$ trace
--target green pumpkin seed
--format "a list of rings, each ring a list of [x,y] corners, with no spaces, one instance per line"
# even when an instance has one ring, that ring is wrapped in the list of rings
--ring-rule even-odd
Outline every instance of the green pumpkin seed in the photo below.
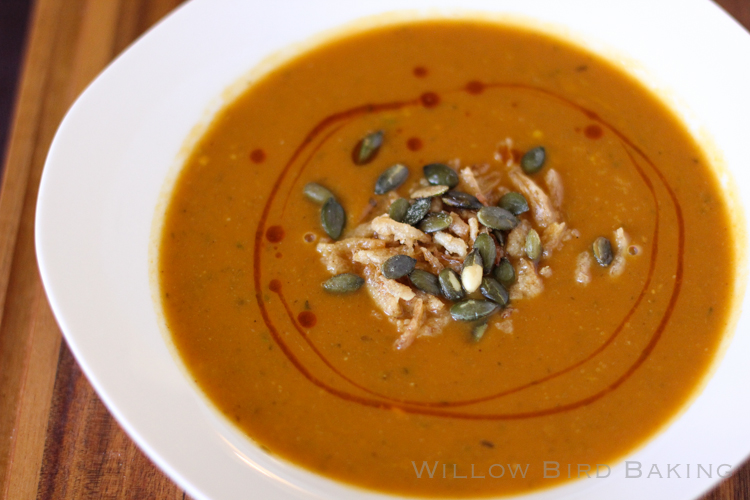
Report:
[[[519,224],[519,220],[509,211],[499,207],[486,206],[480,209],[477,214],[478,221],[483,224],[483,225],[492,229],[505,231],[513,229]]]
[[[494,302],[487,300],[480,300],[468,299],[453,305],[450,310],[451,315],[454,320],[465,321],[474,321],[489,316],[498,310],[499,306]]]
[[[385,277],[389,279],[398,279],[411,273],[415,269],[416,259],[405,255],[395,255],[384,262],[382,266],[382,272]]]
[[[610,265],[613,260],[613,254],[610,241],[604,237],[598,237],[594,242],[592,246],[593,253],[596,260],[601,266],[606,267]]]
[[[445,185],[451,188],[455,187],[459,182],[458,174],[451,168],[444,164],[438,163],[434,163],[423,166],[424,176],[431,185]]]
[[[509,301],[509,295],[506,289],[495,279],[487,276],[483,278],[480,288],[481,294],[488,299],[502,306],[506,306]]]
[[[452,219],[450,215],[444,212],[437,213],[428,213],[419,225],[419,229],[426,233],[432,233],[446,229],[452,224]]]
[[[395,221],[402,223],[410,206],[409,201],[403,198],[398,198],[392,202],[389,208],[389,217]]]
[[[432,295],[439,296],[441,295],[441,289],[438,276],[426,271],[418,269],[414,269],[409,275],[410,280],[415,287],[424,292]]]
[[[334,197],[333,193],[322,185],[312,182],[305,185],[303,192],[306,197],[312,201],[321,204],[325,203],[329,198]]]
[[[522,194],[515,192],[509,192],[502,196],[497,205],[515,215],[518,215],[529,211],[529,206],[527,200]]]
[[[483,337],[488,327],[488,322],[480,322],[472,327],[471,335],[473,340],[478,343]]]
[[[525,247],[524,247],[526,255],[533,261],[538,261],[541,256],[542,252],[542,247],[540,238],[538,234],[535,229],[530,229],[526,236]]]
[[[481,233],[477,237],[474,243],[474,249],[478,250],[483,262],[483,271],[485,275],[490,274],[494,266],[497,252],[495,242],[489,234]]]
[[[503,286],[508,287],[514,283],[516,279],[516,275],[515,270],[513,266],[507,258],[503,257],[498,265],[495,269],[493,274],[496,280],[502,284]]]
[[[475,248],[465,257],[461,273],[461,282],[463,287],[467,293],[472,293],[480,287],[484,271],[483,266],[483,261],[480,253]]]
[[[410,195],[412,199],[429,198],[441,195],[448,191],[449,187],[445,185],[436,185],[419,189]]]
[[[423,198],[415,201],[408,210],[403,220],[404,223],[414,226],[420,222],[425,217],[429,211],[431,206],[431,198]]]
[[[493,233],[497,242],[497,244],[501,247],[505,247],[505,235],[502,231],[494,230],[493,229]]]
[[[372,161],[376,156],[382,144],[384,132],[380,130],[368,134],[361,139],[355,146],[352,152],[352,160],[357,165],[364,165]]]
[[[484,205],[474,196],[464,192],[453,190],[443,193],[442,200],[443,202],[450,207],[477,210],[481,209]]]
[[[359,289],[364,284],[365,280],[357,275],[350,273],[343,273],[332,277],[322,284],[323,288],[328,292],[340,294],[353,292]]]
[[[401,164],[395,164],[384,171],[376,181],[374,192],[379,196],[397,188],[403,184],[407,178],[409,174],[408,168]]]
[[[464,291],[457,273],[449,268],[444,268],[439,274],[439,282],[443,294],[448,300],[455,301],[461,300],[465,295]]]
[[[521,160],[521,167],[526,174],[533,174],[541,170],[546,160],[546,152],[544,147],[540,146],[531,149],[525,153]]]
[[[341,236],[346,220],[346,216],[343,208],[334,197],[330,197],[324,204],[321,210],[321,223],[328,236],[335,240]]]
[[[464,259],[463,264],[463,269],[470,266],[477,265],[481,267],[483,266],[483,260],[481,255],[476,248],[470,251]]]

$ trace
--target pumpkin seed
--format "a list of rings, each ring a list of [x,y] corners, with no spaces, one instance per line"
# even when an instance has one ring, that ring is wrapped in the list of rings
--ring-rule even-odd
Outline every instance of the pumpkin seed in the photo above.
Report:
[[[325,231],[332,239],[336,240],[341,236],[346,220],[346,216],[343,208],[335,198],[331,196],[324,204],[321,210],[321,223]]]
[[[419,189],[410,195],[412,199],[425,198],[429,198],[441,195],[449,190],[449,187],[446,185],[436,185]]]
[[[402,222],[413,226],[419,223],[426,215],[430,211],[431,202],[431,198],[422,198],[416,200],[407,211]]]
[[[480,253],[476,249],[472,249],[467,255],[464,259],[463,264],[463,268],[470,266],[477,265],[482,266],[483,264],[482,257]]]
[[[505,245],[505,236],[504,232],[496,230],[493,230],[493,233],[497,241],[497,243],[500,247],[504,247]]]
[[[418,269],[414,269],[409,275],[410,280],[415,287],[424,292],[432,295],[439,296],[441,295],[441,289],[438,276],[426,271]]]
[[[514,283],[516,279],[515,269],[511,263],[507,258],[503,257],[494,271],[494,278],[504,286],[508,287]]]
[[[480,341],[484,335],[488,327],[488,322],[480,322],[472,327],[471,335],[473,340],[476,342]]]
[[[382,272],[385,277],[389,279],[398,279],[411,273],[415,269],[416,259],[405,255],[395,255],[384,262],[382,266]]]
[[[446,205],[457,208],[462,208],[474,210],[480,210],[483,206],[476,197],[467,193],[454,190],[443,193],[442,200]]]
[[[497,205],[515,215],[518,215],[529,211],[529,206],[527,200],[522,194],[515,192],[509,192],[502,196]]]
[[[613,260],[613,254],[610,241],[604,237],[598,237],[594,242],[592,246],[593,253],[596,260],[601,266],[606,267],[610,265]]]
[[[448,300],[455,301],[461,300],[465,295],[465,294],[458,276],[456,272],[449,268],[444,268],[439,274],[439,282],[443,294]]]
[[[409,201],[403,198],[398,198],[392,202],[389,208],[389,217],[395,221],[399,222],[403,222],[405,216],[410,206]]]
[[[487,227],[497,230],[511,230],[519,224],[519,220],[509,211],[500,207],[487,206],[482,208],[477,212],[477,217],[480,223]]]
[[[544,147],[540,146],[531,149],[525,153],[521,160],[521,167],[526,174],[533,174],[541,170],[546,160],[546,152]]]
[[[489,316],[498,310],[499,306],[494,302],[487,300],[480,300],[468,299],[453,305],[450,310],[451,315],[454,320],[467,321],[474,321]]]
[[[530,229],[526,236],[525,247],[524,247],[526,255],[533,261],[538,261],[541,256],[542,252],[542,247],[540,238],[538,234],[535,229]]]
[[[491,277],[488,276],[483,278],[480,288],[481,294],[488,299],[502,306],[508,305],[509,295],[506,289],[498,281]]]
[[[382,144],[384,132],[380,130],[368,134],[361,139],[355,146],[352,152],[352,160],[357,165],[364,165],[372,161],[376,156]]]
[[[445,185],[451,188],[455,187],[459,182],[458,174],[451,168],[444,164],[438,163],[434,163],[423,166],[424,176],[431,185]]]
[[[482,258],[477,249],[474,249],[465,257],[461,273],[461,282],[467,293],[472,293],[480,287],[484,270]]]
[[[409,173],[408,168],[401,164],[395,164],[384,171],[379,177],[376,182],[374,191],[376,195],[381,195],[397,188],[403,184],[407,178]]]
[[[430,213],[426,215],[419,225],[419,229],[426,233],[431,233],[443,230],[449,227],[452,223],[452,219],[450,215],[444,212],[439,212],[437,213]]]
[[[479,234],[474,242],[474,248],[477,249],[482,259],[483,265],[483,271],[485,275],[490,274],[494,265],[497,251],[495,243],[492,237],[486,233]]]
[[[353,292],[359,289],[364,284],[365,280],[357,275],[350,273],[343,273],[332,277],[322,284],[323,288],[328,292],[340,294]]]
[[[306,197],[312,201],[321,204],[325,203],[328,199],[334,196],[332,192],[323,186],[316,183],[312,182],[305,185],[303,192]]]

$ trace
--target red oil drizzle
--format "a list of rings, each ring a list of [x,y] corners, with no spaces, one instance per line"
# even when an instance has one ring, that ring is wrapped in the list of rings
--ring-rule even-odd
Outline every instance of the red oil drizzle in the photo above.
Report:
[[[437,93],[431,92],[427,92],[421,95],[420,99],[423,105],[427,108],[432,108],[437,106],[440,102],[440,98]]]
[[[257,164],[261,163],[265,160],[266,156],[265,152],[261,149],[254,149],[250,154],[250,158],[252,162]]]
[[[593,124],[585,127],[584,132],[585,136],[590,139],[598,139],[602,137],[603,133],[602,129],[599,125]]]
[[[313,312],[309,311],[303,311],[299,313],[297,318],[300,325],[305,328],[311,328],[315,326],[317,322],[316,316]]]
[[[423,78],[427,76],[428,74],[428,69],[422,66],[415,66],[413,70],[413,74],[418,78]]]
[[[615,390],[638,369],[654,349],[673,312],[682,285],[684,249],[684,222],[679,202],[664,176],[648,156],[621,132],[602,119],[595,113],[551,91],[526,85],[494,83],[485,86],[489,88],[521,89],[542,94],[559,101],[579,111],[592,120],[599,122],[618,137],[635,167],[652,193],[656,206],[656,217],[649,270],[646,283],[631,309],[618,327],[602,345],[586,358],[560,371],[505,392],[470,401],[429,403],[401,401],[394,403],[355,395],[324,383],[306,368],[284,341],[272,321],[265,307],[261,286],[261,247],[263,231],[273,202],[284,178],[304,149],[308,145],[329,126],[369,113],[412,106],[421,103],[426,106],[425,96],[431,94],[435,97],[427,100],[436,104],[440,101],[436,93],[428,93],[415,100],[377,104],[369,104],[331,115],[320,122],[312,129],[295,151],[276,180],[264,207],[255,235],[254,274],[256,297],[264,322],[284,354],[297,370],[313,384],[331,394],[351,402],[382,409],[396,409],[408,413],[454,418],[477,420],[501,420],[530,418],[564,412],[585,406],[594,402]],[[676,270],[672,295],[659,323],[650,340],[637,359],[623,375],[607,387],[587,398],[567,404],[545,409],[517,413],[491,414],[450,412],[440,409],[424,408],[439,406],[458,406],[492,399],[542,383],[574,369],[591,359],[606,348],[619,333],[640,304],[652,279],[658,250],[658,228],[660,208],[653,185],[633,156],[631,149],[646,162],[668,191],[676,214],[679,232]],[[308,339],[308,343],[321,360],[340,377],[368,393],[376,395],[374,392],[353,382],[333,367]],[[278,294],[296,329],[303,334],[281,294],[281,282],[273,279],[268,287]],[[325,138],[332,136],[332,131]]]
[[[608,128],[612,128],[610,124],[604,122],[596,113],[581,106],[577,105],[576,105],[571,102],[572,105],[578,109],[588,117],[589,119],[600,122],[607,126]]]
[[[268,228],[266,232],[266,237],[270,243],[277,243],[283,240],[284,236],[285,236],[285,232],[282,226],[275,225]]]
[[[422,149],[423,145],[423,143],[421,139],[417,137],[412,137],[407,140],[407,148],[411,151],[418,151]]]
[[[371,390],[354,381],[338,370],[321,352],[295,321],[294,315],[280,291],[278,295],[290,321],[316,355],[338,376],[355,387],[368,393],[394,403],[429,408],[452,408],[485,402],[512,394],[558,377],[583,365],[605,350],[617,337],[637,309],[650,286],[655,269],[656,259],[658,255],[658,246],[659,222],[657,218],[652,239],[652,255],[646,280],[640,293],[634,304],[611,335],[595,350],[583,359],[563,369],[522,385],[482,397],[467,400],[428,402],[394,398]],[[653,184],[642,169],[637,163],[630,152],[626,151],[633,165],[651,192],[657,206]]]
[[[521,151],[515,148],[509,148],[507,144],[502,144],[496,151],[496,155],[499,156],[499,160],[503,163],[508,163],[506,162],[511,161],[514,163],[518,163],[523,155]]]
[[[469,94],[477,95],[482,93],[486,87],[482,82],[474,80],[467,83],[465,89]]]

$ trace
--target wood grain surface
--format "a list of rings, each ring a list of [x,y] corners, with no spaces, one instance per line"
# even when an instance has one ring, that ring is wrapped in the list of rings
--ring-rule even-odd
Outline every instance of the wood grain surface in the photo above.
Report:
[[[69,106],[100,70],[137,37],[179,4],[181,0],[37,0],[33,10],[0,193],[0,500],[37,499],[186,499],[185,494],[149,462],[107,412],[62,340],[41,285],[34,253],[33,227],[36,198],[44,160],[55,131]],[[734,475],[705,496],[703,500],[750,499],[750,464],[745,464]],[[719,0],[720,4],[746,27],[750,27],[750,0]]]

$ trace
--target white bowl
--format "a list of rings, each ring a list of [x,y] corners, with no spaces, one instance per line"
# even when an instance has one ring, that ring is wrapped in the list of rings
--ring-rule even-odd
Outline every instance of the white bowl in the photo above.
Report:
[[[395,10],[414,9],[411,15],[454,16],[462,9],[503,13],[569,39],[618,62],[665,97],[721,163],[727,166],[741,199],[750,200],[750,149],[747,144],[750,131],[750,35],[708,0],[555,1],[487,0],[267,1],[195,0],[180,8],[120,56],[79,98],[61,125],[50,150],[39,193],[36,223],[37,251],[42,277],[52,308],[73,353],[102,400],[131,437],[157,465],[196,499],[273,498],[393,498],[339,484],[267,455],[221,418],[185,375],[162,332],[150,274],[153,221],[164,198],[163,188],[185,158],[187,147],[225,101],[252,78],[251,70],[273,53],[364,16]],[[584,480],[528,495],[532,498],[682,499],[696,497],[741,464],[750,451],[750,361],[750,314],[745,306],[735,334],[713,376],[687,410],[665,430],[626,459],[641,464],[643,476],[628,479],[625,463],[614,466],[609,478]],[[712,477],[666,478],[667,465],[679,464],[712,465]],[[655,463],[665,478],[645,477]]]

